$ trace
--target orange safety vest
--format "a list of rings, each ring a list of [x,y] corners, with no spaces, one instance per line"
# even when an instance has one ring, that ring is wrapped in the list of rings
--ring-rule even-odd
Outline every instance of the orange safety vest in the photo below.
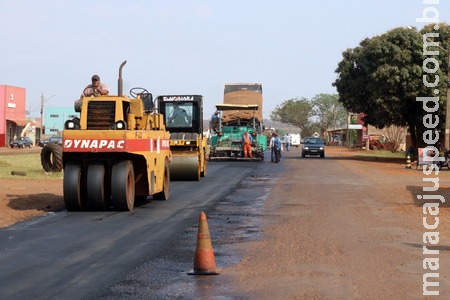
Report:
[[[243,135],[244,143],[245,144],[250,144],[250,138],[249,134],[245,134]]]

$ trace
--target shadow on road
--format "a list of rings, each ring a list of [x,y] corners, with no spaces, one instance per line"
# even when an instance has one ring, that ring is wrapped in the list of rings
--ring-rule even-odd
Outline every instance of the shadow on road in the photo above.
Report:
[[[42,193],[38,194],[12,195],[7,195],[10,199],[8,205],[9,208],[16,210],[33,210],[31,209],[41,210],[46,212],[50,212],[58,211],[66,209],[65,208],[62,196],[54,194],[48,193]]]

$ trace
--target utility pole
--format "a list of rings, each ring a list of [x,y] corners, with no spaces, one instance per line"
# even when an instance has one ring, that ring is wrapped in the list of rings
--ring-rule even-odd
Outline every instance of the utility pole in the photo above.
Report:
[[[448,56],[447,73],[447,90],[446,109],[446,113],[445,134],[445,147],[446,149],[450,149],[450,50],[450,36],[448,39],[448,48],[447,52]]]
[[[42,92],[41,97],[41,106],[40,110],[41,126],[41,137],[43,133],[43,119],[44,103],[44,96]]]
[[[346,146],[349,147],[350,147],[350,136],[349,138],[350,132],[349,128],[350,126],[351,118],[351,114],[352,113],[348,112],[347,118],[347,122],[346,139]]]
[[[45,102],[49,101],[52,98],[56,96],[55,94],[50,97],[49,98],[45,100],[44,95],[42,92],[41,97],[41,106],[40,110],[41,124],[41,137],[43,133],[44,135],[44,118],[43,120],[44,106]]]

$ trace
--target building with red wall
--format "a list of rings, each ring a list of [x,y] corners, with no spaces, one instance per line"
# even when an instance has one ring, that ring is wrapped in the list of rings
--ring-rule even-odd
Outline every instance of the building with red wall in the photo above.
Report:
[[[29,122],[26,118],[26,89],[24,88],[6,85],[0,85],[0,147],[4,147],[8,145],[11,140],[13,140],[14,136],[19,136],[23,129]]]

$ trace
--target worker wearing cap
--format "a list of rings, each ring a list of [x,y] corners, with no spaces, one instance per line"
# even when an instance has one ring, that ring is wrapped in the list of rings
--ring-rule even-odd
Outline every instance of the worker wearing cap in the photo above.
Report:
[[[215,111],[211,118],[213,120],[218,120],[220,118],[219,113],[219,111]]]
[[[243,147],[244,157],[248,157],[252,158],[252,150],[251,146],[252,142],[252,136],[246,131],[245,130],[242,137],[242,141]]]
[[[219,128],[220,122],[220,118],[219,111],[215,111],[211,118],[211,126],[210,126],[212,130],[217,133]]]
[[[109,94],[109,90],[106,84],[101,83],[100,78],[98,75],[93,75],[91,79],[91,84],[87,85],[87,87],[85,88],[81,97],[86,96],[94,96],[107,95]]]

